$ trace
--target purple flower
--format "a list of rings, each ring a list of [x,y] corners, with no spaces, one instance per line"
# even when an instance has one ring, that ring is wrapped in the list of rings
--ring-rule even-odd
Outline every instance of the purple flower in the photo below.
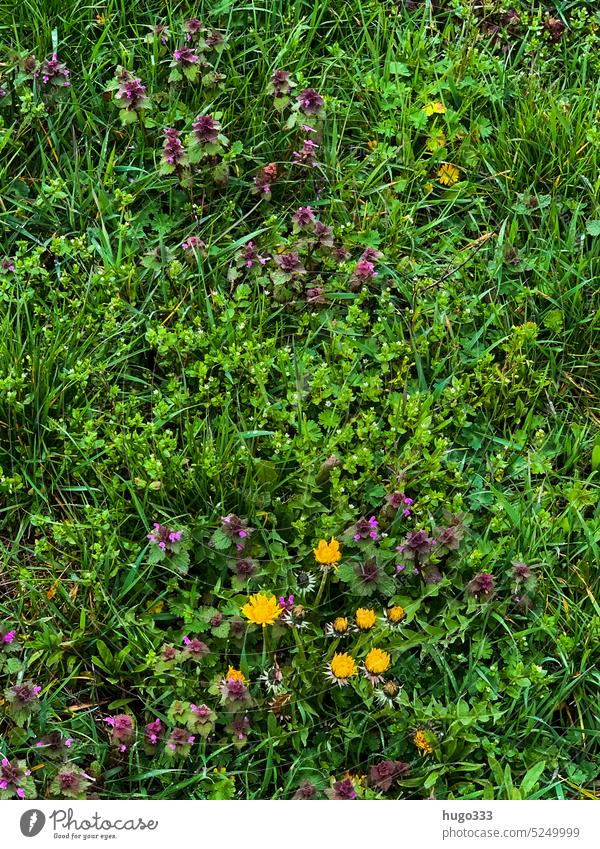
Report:
[[[185,22],[184,27],[186,34],[186,40],[190,41],[196,36],[202,32],[206,29],[204,25],[200,20],[196,18],[192,18]]]
[[[300,229],[305,229],[312,228],[316,221],[316,219],[312,208],[310,206],[306,207],[299,207],[292,219],[293,223]]]
[[[378,539],[378,522],[375,516],[372,516],[369,520],[363,517],[359,519],[354,527],[354,533],[353,538],[356,542],[362,539],[369,538],[376,540]]]
[[[52,784],[52,789],[63,797],[73,799],[80,799],[85,798],[85,792],[88,786],[93,783],[93,779],[86,773],[82,771],[72,764],[64,764],[61,768]]]
[[[175,170],[180,170],[182,166],[188,163],[186,151],[177,130],[173,128],[166,128],[164,131],[166,138],[163,146],[162,159],[163,163],[168,166],[174,166],[168,169],[172,172],[174,167]]]
[[[364,259],[360,259],[355,266],[353,273],[353,279],[357,282],[362,283],[366,283],[371,280],[372,280],[377,276],[377,272],[375,270],[374,264]]]
[[[476,575],[469,583],[467,586],[467,590],[471,595],[475,596],[478,600],[483,597],[488,598],[492,595],[495,585],[495,581],[491,573],[481,572]]]
[[[110,727],[109,735],[112,741],[118,745],[121,752],[124,752],[129,744],[135,739],[135,730],[132,717],[127,714],[121,714],[119,715],[105,717],[103,721],[107,723]]]
[[[2,758],[0,765],[0,790],[6,791],[8,795],[16,795],[21,799],[25,798],[25,792],[22,785],[24,784],[26,779],[31,773],[29,769],[24,769],[22,763],[16,760],[11,763],[7,758]]]
[[[410,772],[410,768],[408,764],[400,761],[384,760],[370,767],[368,779],[369,785],[379,790],[385,791],[389,790],[393,782],[407,776]]]
[[[335,247],[333,254],[334,259],[339,263],[345,262],[350,256],[349,251],[342,245],[340,245]]]
[[[317,789],[314,784],[306,780],[301,783],[291,799],[298,800],[310,800],[315,798],[317,791]]]
[[[70,73],[65,64],[59,62],[57,58],[57,54],[53,53],[51,59],[46,59],[42,69],[42,82],[45,84],[50,84],[61,87],[66,87],[70,86],[69,75]]]
[[[357,793],[353,781],[349,778],[347,778],[342,780],[335,782],[332,788],[326,791],[326,795],[333,800],[352,800],[357,799]]]
[[[189,732],[184,728],[176,727],[170,734],[166,744],[166,749],[168,753],[184,755],[188,755],[190,747],[195,742],[195,736],[189,734]]]
[[[257,263],[261,266],[264,266],[268,261],[268,257],[260,256],[255,246],[253,241],[249,241],[240,253],[240,256],[247,268],[252,268],[255,263]]]
[[[152,543],[157,545],[163,551],[167,553],[176,553],[178,550],[178,544],[181,540],[184,531],[174,531],[169,527],[158,523],[154,523],[153,530],[147,535],[147,539]]]
[[[250,727],[250,721],[247,715],[233,719],[229,727],[230,730],[238,741],[243,741],[247,738]]]
[[[181,64],[183,68],[190,67],[199,62],[199,58],[195,52],[189,47],[183,46],[176,49],[173,54],[173,64]]]
[[[41,690],[41,686],[33,686],[31,681],[19,685],[15,685],[5,691],[5,695],[8,702],[17,710],[22,711],[24,710],[28,712],[39,709],[39,701],[38,697]]]
[[[164,735],[165,731],[160,719],[157,718],[145,726],[145,737],[148,744],[153,747],[157,745]]]
[[[262,168],[254,178],[254,185],[252,190],[254,194],[259,193],[263,195],[266,199],[270,199],[271,195],[271,186],[277,178],[278,169],[277,164],[272,162]]]
[[[197,117],[196,121],[192,125],[194,136],[198,144],[204,145],[213,144],[217,141],[221,128],[221,124],[209,115],[202,115]]]
[[[115,98],[121,101],[122,108],[129,112],[142,110],[148,106],[148,100],[146,94],[146,88],[141,82],[140,78],[133,78],[124,68],[118,76],[118,89]]]
[[[62,734],[58,731],[52,731],[45,737],[35,743],[35,747],[44,749],[44,756],[53,759],[60,759],[66,755],[68,751],[72,746],[73,742],[73,738],[63,738]]]
[[[319,148],[314,141],[307,139],[303,143],[303,148],[299,151],[294,151],[293,156],[294,160],[300,164],[307,165],[312,167],[316,166],[317,162],[315,155],[315,151]]]
[[[280,254],[274,257],[275,263],[280,267],[281,271],[290,276],[302,275],[307,274],[299,258],[298,253],[294,252]]]
[[[333,239],[332,230],[326,225],[319,221],[314,221],[313,234],[317,247],[333,248]]]
[[[227,516],[221,517],[221,529],[223,533],[231,539],[246,539],[253,533],[253,529],[248,526],[246,521],[241,519],[234,514],[228,514]]]
[[[286,611],[291,610],[294,606],[294,595],[289,595],[287,601],[284,596],[279,597],[279,603],[282,608]]]
[[[185,646],[183,653],[184,658],[191,657],[197,660],[209,653],[208,645],[196,638],[190,638],[187,636],[183,636],[183,642]]]
[[[426,530],[421,529],[409,532],[405,537],[403,545],[399,546],[397,550],[402,551],[406,557],[415,559],[425,557],[429,554],[432,548],[435,543],[434,539],[430,537]]]
[[[231,678],[221,682],[220,689],[223,698],[223,702],[238,703],[246,703],[250,701],[250,695],[248,689],[244,683],[238,679]]]
[[[224,39],[223,35],[218,30],[212,29],[209,35],[206,36],[204,40],[206,47],[213,49],[220,46],[224,43]]]
[[[202,251],[206,246],[205,242],[198,237],[194,235],[187,237],[186,241],[182,242],[181,246],[184,251]]]
[[[316,115],[320,113],[324,105],[324,98],[313,88],[303,89],[297,97],[297,104],[301,111],[308,115]]]
[[[326,300],[324,296],[324,289],[321,287],[313,287],[306,290],[306,298],[307,302],[315,304],[325,304]]]
[[[524,562],[520,561],[514,561],[512,565],[513,567],[512,571],[515,578],[519,581],[525,581],[532,577],[532,571]]]
[[[280,69],[275,71],[271,77],[267,88],[267,92],[277,98],[286,97],[291,91],[295,84],[291,79],[289,72]]]

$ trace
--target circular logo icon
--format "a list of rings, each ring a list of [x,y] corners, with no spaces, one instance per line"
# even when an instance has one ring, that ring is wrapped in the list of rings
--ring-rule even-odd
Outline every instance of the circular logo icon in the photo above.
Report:
[[[22,814],[20,821],[20,829],[22,834],[27,837],[33,837],[38,835],[42,830],[45,824],[46,818],[43,812],[38,809],[31,809]]]

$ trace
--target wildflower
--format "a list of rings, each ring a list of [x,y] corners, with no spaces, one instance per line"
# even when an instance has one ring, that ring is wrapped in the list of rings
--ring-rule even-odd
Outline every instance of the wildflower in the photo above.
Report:
[[[182,652],[182,659],[192,658],[199,661],[204,656],[209,653],[209,648],[204,642],[196,638],[191,638],[185,635],[182,640],[185,647]]]
[[[485,572],[481,572],[476,575],[469,583],[467,586],[467,591],[478,599],[484,598],[488,598],[492,595],[495,586],[495,582],[492,574]]]
[[[248,715],[235,717],[225,728],[233,734],[234,742],[238,745],[242,744],[246,741],[250,727],[250,723]]]
[[[335,247],[333,254],[334,259],[339,263],[342,263],[349,259],[350,255],[347,249],[342,245]]]
[[[387,503],[392,510],[398,510],[402,509],[404,517],[408,517],[411,513],[410,508],[414,503],[413,499],[405,496],[405,493],[401,492],[394,492],[387,495],[386,498]]]
[[[11,645],[14,647],[16,633],[16,629],[5,630],[5,628],[0,627],[0,651],[4,647]]]
[[[160,658],[165,662],[172,662],[178,659],[179,653],[173,645],[164,644],[161,648]]]
[[[281,690],[283,686],[283,673],[276,661],[272,666],[265,670],[259,677],[259,681],[264,684],[268,692],[275,694]]]
[[[357,608],[355,615],[356,626],[362,631],[368,631],[372,629],[376,623],[377,617],[375,612],[373,609],[361,608]]]
[[[370,767],[368,779],[369,786],[382,791],[388,791],[394,782],[408,776],[410,772],[410,768],[408,764],[400,761],[384,760]]]
[[[413,560],[422,560],[427,558],[436,542],[424,529],[409,532],[404,539],[403,544],[397,547],[397,550],[403,553],[404,557]]]
[[[316,248],[333,248],[333,237],[331,228],[319,221],[314,221],[313,234],[315,242]]]
[[[357,287],[368,284],[372,280],[374,280],[377,275],[374,264],[366,259],[360,259],[357,263],[352,274],[351,286]]]
[[[430,755],[433,751],[433,747],[424,729],[417,729],[413,735],[413,740],[414,744],[421,755]]]
[[[52,731],[45,737],[35,743],[35,748],[44,748],[44,757],[52,760],[61,759],[69,754],[73,743],[73,738],[64,738],[59,731]]]
[[[57,54],[55,51],[50,59],[45,60],[42,70],[42,82],[45,84],[51,84],[60,87],[70,87],[69,75],[70,73],[65,64],[59,62],[57,58]]]
[[[449,163],[443,163],[437,173],[438,178],[441,184],[447,186],[453,186],[460,178],[460,172],[457,167]]]
[[[436,114],[443,114],[447,111],[445,106],[441,102],[438,101],[429,103],[422,107],[422,111],[428,116]]]
[[[296,583],[297,593],[303,597],[313,591],[316,585],[316,574],[306,571],[299,571],[296,577]]]
[[[299,207],[292,219],[294,225],[295,233],[299,230],[312,229],[314,224],[316,223],[316,218],[313,209],[309,206],[307,207]]]
[[[361,539],[370,538],[376,540],[378,539],[378,522],[375,516],[373,516],[368,520],[364,518],[359,519],[355,526],[353,537],[354,541],[360,541]]]
[[[148,540],[159,547],[162,551],[170,553],[178,551],[178,544],[181,540],[184,531],[174,531],[168,527],[155,522],[153,526],[153,530],[146,536]]]
[[[289,693],[278,693],[268,704],[271,712],[277,720],[283,723],[291,720],[291,716],[288,712],[288,707],[292,697]]]
[[[254,186],[252,191],[254,194],[261,193],[267,201],[271,198],[271,187],[277,178],[278,174],[278,167],[276,163],[270,163],[263,167],[254,178]]]
[[[306,610],[301,604],[294,604],[290,609],[285,611],[282,615],[280,621],[282,624],[299,629],[307,627],[308,623],[306,619]]]
[[[367,142],[367,146],[370,151],[374,151],[377,148],[378,144],[377,140],[368,140]]]
[[[221,529],[223,533],[231,539],[238,541],[247,539],[253,532],[253,529],[248,526],[246,521],[239,518],[233,514],[229,514],[221,518]]]
[[[326,676],[339,686],[344,686],[348,684],[351,678],[357,674],[357,668],[355,660],[348,653],[335,653],[331,661],[326,666]]]
[[[446,551],[454,551],[458,550],[461,541],[464,535],[464,529],[460,526],[451,526],[447,527],[440,527],[435,529],[436,538],[436,542],[440,549],[444,549]]]
[[[276,98],[282,98],[287,97],[296,84],[292,80],[289,72],[279,69],[272,74],[267,89],[267,93],[272,95]]]
[[[15,269],[14,263],[9,257],[4,257],[0,263],[0,269],[4,272],[14,273]]]
[[[192,252],[202,251],[206,246],[205,242],[198,237],[193,235],[188,237],[181,245],[182,249],[187,252]]]
[[[314,304],[325,304],[326,300],[324,296],[324,289],[321,287],[314,287],[307,289],[305,293],[307,302]]]
[[[184,166],[188,164],[187,154],[184,147],[177,130],[173,128],[167,128],[163,130],[166,137],[163,147],[162,158],[163,171],[167,170],[170,173],[179,170]]]
[[[220,32],[213,28],[209,34],[205,37],[204,42],[207,48],[211,49],[215,49],[220,47],[224,44],[225,40],[223,36]]]
[[[195,52],[189,47],[183,46],[176,49],[173,54],[174,64],[180,64],[185,68],[196,64],[199,62],[199,58]]]
[[[394,605],[393,607],[387,608],[385,613],[387,620],[388,624],[392,627],[396,627],[400,625],[406,617],[406,612],[403,607],[398,605]]]
[[[275,262],[284,274],[293,277],[306,274],[306,271],[299,258],[298,253],[294,252],[280,254],[274,257]]]
[[[86,789],[93,783],[93,779],[86,773],[73,764],[65,763],[59,770],[51,785],[51,790],[56,794],[64,798],[81,800],[86,798]]]
[[[529,580],[532,576],[532,571],[524,562],[518,561],[514,561],[512,564],[513,570],[513,575],[517,581],[525,581]]]
[[[200,20],[196,18],[192,18],[185,22],[184,27],[186,34],[186,40],[190,41],[196,36],[201,33],[206,31],[206,27],[204,25]]]
[[[246,679],[243,673],[230,665],[225,676],[226,681],[240,681],[245,684],[247,679]]]
[[[211,733],[214,727],[216,719],[216,713],[205,704],[197,705],[192,703],[190,706],[189,715],[187,723],[188,728],[195,733],[201,734],[201,736],[206,737]]]
[[[378,563],[375,557],[371,557],[362,563],[346,564],[340,567],[338,574],[342,580],[348,582],[353,593],[362,596],[370,596],[378,591],[385,595],[393,594],[395,586],[393,578],[387,575],[382,565]]]
[[[329,799],[334,800],[352,800],[357,799],[358,795],[353,781],[349,778],[345,778],[345,779],[335,782],[332,788],[325,791]]]
[[[23,762],[15,760],[11,763],[7,758],[2,758],[0,765],[0,798],[7,799],[15,795],[22,800],[27,796],[25,786],[32,784],[26,780],[30,776],[31,771],[25,768]]]
[[[40,710],[39,694],[41,690],[41,686],[34,686],[31,681],[27,681],[22,684],[13,686],[5,690],[5,697],[9,707],[10,713],[13,719],[18,725],[22,726],[30,715]]]
[[[171,731],[165,746],[165,753],[170,756],[185,756],[189,755],[191,746],[195,741],[195,736],[191,735],[185,728],[177,727]]]
[[[283,611],[287,611],[291,610],[294,606],[294,596],[289,594],[287,601],[284,596],[279,597],[279,603]]]
[[[383,675],[389,667],[391,662],[391,657],[389,653],[377,648],[373,648],[367,653],[362,670],[366,677],[373,685],[384,682]]]
[[[132,717],[127,714],[121,714],[107,717],[102,720],[110,726],[109,734],[113,743],[118,744],[120,752],[125,752],[128,745],[134,741],[135,737],[135,730]]]
[[[256,262],[261,266],[263,266],[267,263],[269,258],[259,255],[258,250],[256,249],[253,241],[249,241],[240,253],[240,257],[247,268],[252,268]]]
[[[344,637],[350,634],[352,630],[351,624],[348,618],[340,616],[335,618],[332,622],[327,623],[324,630],[326,635],[339,638]]]
[[[161,720],[158,718],[153,721],[147,724],[146,723],[144,737],[145,735],[146,750],[150,749],[149,754],[153,753],[155,748],[163,737],[165,732],[165,728],[162,724]]]
[[[306,780],[300,784],[300,785],[292,797],[293,800],[310,800],[315,798],[317,793],[317,789],[314,784]]]
[[[341,560],[341,554],[339,542],[334,538],[332,537],[328,543],[324,538],[320,540],[317,547],[313,551],[317,562],[323,566],[333,566]]]
[[[234,706],[240,704],[248,704],[251,700],[247,686],[239,679],[228,678],[220,684],[219,688],[222,698],[222,703],[230,706]]]
[[[293,157],[296,162],[302,165],[306,165],[314,168],[317,164],[315,153],[318,149],[318,145],[310,139],[305,139],[301,150],[293,152]]]
[[[318,115],[322,114],[324,103],[324,98],[313,88],[303,89],[297,97],[297,104],[301,111],[308,115]]]
[[[392,706],[398,699],[400,695],[401,689],[400,685],[394,680],[386,680],[381,687],[375,690],[375,701],[382,707]]]
[[[282,610],[275,596],[268,596],[262,593],[258,593],[249,597],[247,602],[241,609],[245,617],[255,624],[264,626],[269,625],[273,625],[281,614]]]
[[[115,98],[121,101],[122,110],[126,112],[135,112],[148,108],[148,99],[146,95],[146,88],[141,82],[140,78],[133,78],[126,69],[122,69],[117,78],[118,84]]]
[[[210,115],[202,115],[197,117],[196,121],[192,123],[193,134],[196,141],[199,145],[206,145],[213,144],[219,139],[219,135],[221,128],[221,124]]]

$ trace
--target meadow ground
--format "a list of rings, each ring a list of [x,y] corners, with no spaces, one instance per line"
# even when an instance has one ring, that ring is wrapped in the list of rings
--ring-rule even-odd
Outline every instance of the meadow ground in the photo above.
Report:
[[[328,798],[548,799],[599,797],[600,471],[599,267],[600,17],[595,0],[454,0],[235,2],[0,0],[0,798]]]

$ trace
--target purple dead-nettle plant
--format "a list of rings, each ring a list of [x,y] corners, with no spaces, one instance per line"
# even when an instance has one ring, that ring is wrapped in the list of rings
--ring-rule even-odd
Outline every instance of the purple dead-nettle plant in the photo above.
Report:
[[[317,92],[314,88],[308,88],[301,91],[297,97],[297,103],[300,110],[306,115],[323,115],[324,99],[322,95]]]
[[[301,148],[293,152],[293,159],[297,164],[311,167],[315,167],[317,164],[316,152],[318,149],[318,145],[310,139],[305,139]]]
[[[187,728],[194,733],[199,734],[204,737],[208,737],[214,728],[217,716],[213,710],[205,704],[197,705],[191,702],[187,723]]]
[[[492,573],[482,572],[477,574],[476,574],[467,586],[467,592],[479,601],[491,598],[494,592],[495,586],[495,581]]]
[[[32,681],[26,681],[6,689],[4,693],[5,699],[8,705],[8,711],[16,724],[22,727],[33,713],[37,713],[41,708],[39,697],[42,687],[34,685]]]
[[[184,27],[186,35],[186,41],[192,41],[201,35],[206,32],[206,28],[202,21],[196,18],[191,18],[185,22]]]
[[[171,732],[166,742],[165,748],[165,752],[168,756],[172,756],[184,757],[189,755],[191,747],[195,741],[195,736],[190,734],[186,728],[175,727]]]
[[[291,77],[289,72],[279,69],[274,72],[269,81],[267,88],[267,93],[273,96],[273,105],[280,113],[289,104],[291,92],[297,86]]]
[[[183,45],[175,49],[172,60],[170,64],[171,71],[168,79],[169,83],[177,82],[184,78],[191,82],[196,82],[200,71],[202,67],[206,66],[206,62],[203,57],[198,55],[194,49],[187,45]]]
[[[271,200],[271,190],[272,184],[276,181],[278,174],[278,168],[277,163],[272,162],[260,169],[254,178],[253,182],[253,186],[251,190],[252,194],[260,194],[264,200]]]
[[[250,541],[250,537],[254,533],[254,529],[248,526],[248,522],[232,513],[221,517],[221,527],[214,532],[211,538],[211,545],[219,550],[224,550],[230,548],[233,542],[238,552],[242,552]]]
[[[41,72],[42,83],[45,85],[52,85],[56,87],[70,87],[70,79],[69,81],[70,72],[64,63],[59,62],[55,51],[50,59],[45,59]]]
[[[119,107],[121,120],[124,125],[138,121],[139,115],[150,109],[150,101],[146,93],[146,86],[142,84],[141,79],[134,76],[125,68],[118,67],[115,79],[111,81],[107,87],[107,91],[114,91],[115,104]]]
[[[11,762],[4,756],[0,762],[0,800],[9,800],[15,796],[20,799],[31,798],[35,798],[35,786],[31,777],[31,772],[26,766],[24,762],[15,760]]]
[[[228,139],[221,133],[220,112],[213,115],[199,115],[193,123],[188,146],[190,163],[195,164],[209,157],[221,156],[228,145]]]
[[[333,235],[331,228],[317,220],[314,224],[312,235],[313,235],[313,247],[318,250],[322,250],[326,254],[330,254],[334,246]]]
[[[317,220],[313,209],[309,206],[305,207],[299,207],[292,219],[294,233],[313,231]]]
[[[274,256],[274,263],[278,266],[280,273],[286,276],[287,278],[292,279],[307,273],[297,252],[290,252],[288,253],[284,253]]]
[[[166,730],[160,719],[158,718],[145,725],[144,734],[144,747],[147,754],[154,754],[165,734]]]
[[[127,714],[121,714],[112,716],[105,717],[103,721],[109,726],[109,736],[113,745],[117,746],[120,752],[125,752],[130,745],[135,741],[135,728],[133,718]]]
[[[63,760],[70,754],[73,743],[73,739],[69,737],[64,737],[59,731],[55,730],[35,743],[35,748],[42,750],[44,758],[51,760]]]
[[[53,781],[50,786],[51,790],[55,795],[63,798],[81,800],[85,799],[87,790],[93,783],[94,779],[88,774],[74,764],[69,763],[65,763],[60,768]]]
[[[171,568],[182,574],[186,574],[189,567],[190,558],[189,553],[191,542],[189,535],[185,535],[183,530],[175,530],[168,526],[155,522],[151,531],[146,535],[151,544],[148,557],[148,561],[152,566],[166,561]]]
[[[167,175],[175,173],[179,174],[188,164],[188,160],[187,153],[177,130],[173,128],[164,128],[165,139],[162,154],[160,168],[160,174]]]
[[[374,263],[361,258],[356,264],[352,273],[350,284],[350,289],[353,291],[357,291],[364,286],[369,284],[376,278],[378,273],[375,269]]]
[[[191,638],[187,636],[184,636],[182,641],[184,646],[182,653],[182,660],[193,659],[198,661],[210,653],[208,646],[202,641],[197,638]]]

